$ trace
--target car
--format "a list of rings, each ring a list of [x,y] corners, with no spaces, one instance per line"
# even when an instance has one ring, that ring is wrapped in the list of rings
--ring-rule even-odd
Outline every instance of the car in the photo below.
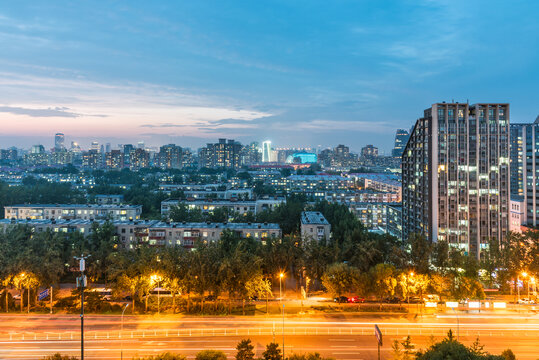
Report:
[[[365,298],[361,298],[357,296],[352,296],[354,297],[349,297],[347,300],[348,303],[363,303],[365,302]]]
[[[387,297],[389,298],[385,298],[384,301],[385,303],[396,304],[401,302],[401,299],[397,297]]]
[[[211,295],[207,295],[204,300],[207,301],[213,301],[217,300],[217,296],[210,294]]]
[[[344,296],[339,296],[334,298],[334,302],[339,303],[347,303],[348,301],[348,297]]]
[[[518,300],[518,303],[521,304],[535,304],[535,301],[532,299],[524,298],[522,298]]]

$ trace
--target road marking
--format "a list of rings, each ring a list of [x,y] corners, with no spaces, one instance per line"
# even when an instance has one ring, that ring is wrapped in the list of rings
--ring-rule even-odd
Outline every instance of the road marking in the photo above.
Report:
[[[330,348],[341,348],[354,349],[358,347],[356,346],[351,346],[335,345],[331,345]]]
[[[354,339],[348,339],[342,338],[344,339],[327,339],[330,341],[348,341],[352,342],[353,341],[357,341]]]

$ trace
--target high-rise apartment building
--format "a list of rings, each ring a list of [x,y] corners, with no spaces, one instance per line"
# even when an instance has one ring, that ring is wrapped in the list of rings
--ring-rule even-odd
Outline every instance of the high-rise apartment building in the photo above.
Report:
[[[511,194],[523,197],[525,216],[524,222],[528,225],[533,226],[539,225],[539,186],[538,182],[539,176],[539,115],[534,123],[519,123],[510,125],[510,172],[511,176],[510,186]]]
[[[63,133],[56,133],[55,136],[55,151],[60,151],[64,149],[65,149],[65,137]]]
[[[252,165],[257,164],[261,162],[261,155],[262,155],[259,149],[259,146],[257,142],[253,142],[248,145],[243,146],[241,151],[240,158],[241,165]]]
[[[130,154],[130,162],[129,166],[131,170],[137,170],[150,167],[150,157],[149,152],[142,148],[135,148]]]
[[[451,246],[463,249],[470,255],[480,257],[482,250],[488,248],[489,240],[494,239],[501,241],[508,231],[509,195],[509,104],[481,104],[437,103],[424,111],[424,117],[417,120],[404,151],[402,158],[402,177],[403,205],[402,210],[403,236],[406,240],[413,233],[422,233],[431,241],[445,240]]]
[[[395,136],[395,140],[394,147],[392,151],[392,156],[395,157],[401,157],[410,136],[410,135],[408,131],[404,129],[398,129]]]
[[[242,146],[240,143],[233,140],[219,139],[218,143],[212,144],[208,143],[206,147],[202,148],[199,153],[199,166],[211,168],[238,168],[241,166],[240,157]]]
[[[122,151],[120,150],[110,150],[110,151],[106,153],[105,158],[106,167],[109,169],[122,169],[124,166],[124,155]]]
[[[262,143],[262,162],[271,162],[272,160],[272,152],[271,141],[267,140]]]
[[[157,156],[158,158],[158,164],[160,168],[165,169],[178,169],[182,167],[182,148],[173,144],[168,145],[160,146],[160,150]]]
[[[361,149],[361,156],[366,158],[373,157],[377,157],[378,155],[378,148],[372,145],[367,145]]]

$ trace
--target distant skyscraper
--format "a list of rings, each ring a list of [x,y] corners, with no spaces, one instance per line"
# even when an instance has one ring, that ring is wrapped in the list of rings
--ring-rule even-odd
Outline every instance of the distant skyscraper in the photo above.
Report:
[[[538,182],[539,178],[539,115],[534,123],[524,124],[510,124],[510,167],[511,179],[510,183],[512,195],[518,195],[524,198],[525,221],[527,225],[534,226],[539,226],[539,186]]]
[[[31,149],[31,154],[43,154],[45,153],[45,149],[44,146],[39,144],[40,145],[33,145]]]
[[[141,149],[145,149],[145,145],[144,141],[139,141],[137,145],[138,148]]]
[[[55,136],[55,151],[60,151],[66,148],[64,144],[65,138],[63,133],[56,133]]]
[[[269,141],[264,141],[262,144],[262,162],[271,162],[272,160],[271,154],[272,152],[271,145],[271,141],[267,140]]]
[[[410,135],[408,131],[404,129],[398,129],[396,133],[394,147],[392,151],[392,156],[395,157],[401,157],[403,153],[405,147]]]
[[[372,145],[367,145],[361,149],[361,156],[364,157],[374,157],[378,156],[378,148]]]
[[[157,156],[158,158],[158,165],[163,169],[177,169],[181,168],[182,164],[182,148],[173,144],[168,145],[160,146],[160,150]]]
[[[212,144],[208,143],[206,147],[200,149],[199,154],[199,167],[218,168],[239,168],[241,165],[240,157],[242,146],[240,143],[233,140],[219,139],[218,143]]]
[[[96,141],[92,141],[91,145],[90,150],[95,150],[97,153],[99,150],[99,143]]]
[[[111,143],[106,143],[105,150],[106,154],[107,153],[111,152]]]
[[[412,233],[424,234],[431,242],[446,240],[450,246],[463,249],[472,256],[481,257],[482,251],[488,249],[490,239],[502,241],[509,228],[509,104],[479,104],[439,103],[424,111],[424,117],[417,120],[404,151],[402,158],[402,210],[403,236],[406,240]]]

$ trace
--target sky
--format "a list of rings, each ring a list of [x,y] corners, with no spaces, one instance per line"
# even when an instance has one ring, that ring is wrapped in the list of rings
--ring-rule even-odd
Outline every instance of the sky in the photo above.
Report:
[[[396,128],[410,128],[431,104],[443,101],[511,103],[511,122],[533,122],[539,113],[539,1],[412,0],[327,1],[309,0],[257,1],[136,1],[34,1],[0,2],[0,148],[27,147],[39,143],[51,148],[55,132],[64,132],[67,142],[76,141],[87,147],[92,140],[113,145],[143,141],[148,145],[171,143],[196,148],[223,137],[245,142],[271,140],[275,146],[320,146],[324,148],[344,144],[358,152],[365,144],[374,144],[387,154],[392,149]]]

